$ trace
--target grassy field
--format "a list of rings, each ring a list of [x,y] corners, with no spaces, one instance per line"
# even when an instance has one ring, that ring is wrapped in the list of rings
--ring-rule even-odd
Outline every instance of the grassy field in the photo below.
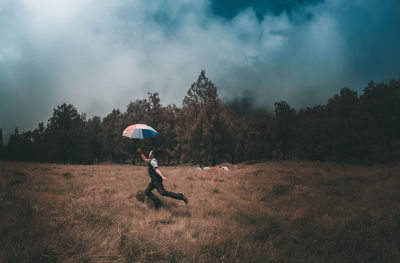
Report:
[[[71,165],[0,162],[0,261],[5,262],[400,262],[400,166],[383,167],[371,167],[292,161],[288,162],[269,162],[251,165],[239,164],[237,170],[231,173],[221,170],[197,171],[193,166],[160,167],[169,180],[164,185],[167,190],[185,193],[190,202],[186,206],[182,201],[161,197],[165,207],[155,211],[152,203],[146,199],[144,203],[137,200],[135,194],[146,188],[149,180],[145,166],[117,165]]]

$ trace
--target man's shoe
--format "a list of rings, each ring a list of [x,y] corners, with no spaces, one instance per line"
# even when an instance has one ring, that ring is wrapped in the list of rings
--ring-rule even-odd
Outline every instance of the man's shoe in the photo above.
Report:
[[[185,203],[186,205],[188,202],[188,200],[184,194],[182,197],[182,199]]]

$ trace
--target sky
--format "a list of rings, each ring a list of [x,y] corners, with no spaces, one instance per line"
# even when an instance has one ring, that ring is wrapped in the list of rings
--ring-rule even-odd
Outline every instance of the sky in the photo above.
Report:
[[[217,87],[220,97],[226,102],[237,96],[252,96],[259,106],[272,109],[274,102],[284,100],[297,109],[327,103],[328,99],[345,87],[361,92],[371,79],[377,82],[400,78],[400,1],[396,0],[329,0],[247,0],[115,0],[111,1],[91,0],[0,0],[0,127],[6,137],[16,126],[22,131],[35,129],[39,122],[47,122],[54,108],[63,103],[70,103],[89,117],[96,116],[104,117],[115,108],[124,111],[130,101],[146,98],[148,92],[159,92],[162,105],[173,103],[180,106],[187,91],[203,69]]]

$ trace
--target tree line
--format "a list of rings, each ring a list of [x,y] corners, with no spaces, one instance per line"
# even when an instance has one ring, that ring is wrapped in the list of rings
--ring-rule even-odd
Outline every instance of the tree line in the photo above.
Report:
[[[9,136],[8,144],[4,146],[2,130],[0,128],[0,159],[7,160],[72,163],[96,163],[109,161],[119,163],[137,163],[136,148],[140,146],[145,149],[158,149],[160,153],[160,161],[166,164],[177,163],[192,163],[200,165],[213,165],[225,161],[234,163],[246,161],[281,160],[295,159],[304,160],[344,162],[367,164],[400,161],[400,79],[377,83],[371,81],[361,95],[348,88],[344,88],[330,99],[327,104],[310,107],[297,111],[285,101],[275,102],[274,113],[255,107],[251,98],[247,97],[239,98],[224,103],[218,96],[217,89],[213,82],[207,78],[203,69],[196,82],[192,84],[183,100],[182,108],[172,104],[162,107],[158,93],[148,93],[148,98],[135,100],[128,104],[125,112],[115,109],[103,119],[97,116],[88,118],[71,104],[63,104],[56,107],[47,123],[42,122],[32,131],[19,132],[18,128]],[[122,131],[128,126],[135,123],[145,123],[158,130],[158,136],[144,140],[131,140],[122,136]]]

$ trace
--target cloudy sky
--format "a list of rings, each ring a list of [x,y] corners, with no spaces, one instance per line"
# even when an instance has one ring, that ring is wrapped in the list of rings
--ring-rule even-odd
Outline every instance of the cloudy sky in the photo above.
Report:
[[[217,85],[221,97],[225,100],[245,94],[254,96],[258,104],[270,109],[275,101],[284,100],[297,108],[327,103],[327,99],[344,87],[349,87],[360,92],[370,80],[385,81],[400,77],[400,0],[329,0],[252,0],[115,0],[111,1],[91,0],[0,0],[0,127],[6,135],[17,126],[21,131],[35,128],[40,121],[46,122],[52,113],[52,109],[64,102],[72,104],[90,116],[98,115],[104,118],[114,107],[124,111],[129,101],[145,98],[148,92],[159,92],[162,104],[176,103],[179,107],[191,83],[195,81],[201,70],[205,68],[207,76]]]

